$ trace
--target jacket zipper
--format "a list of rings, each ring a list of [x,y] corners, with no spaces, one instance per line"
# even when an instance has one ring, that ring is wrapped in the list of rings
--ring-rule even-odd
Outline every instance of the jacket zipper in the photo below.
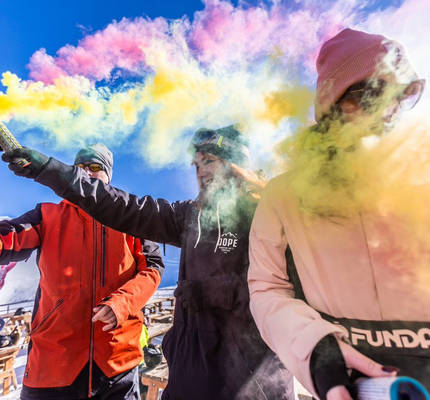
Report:
[[[106,230],[105,226],[102,226],[102,243],[101,241],[102,263],[100,285],[102,287],[106,286],[105,285],[106,265]]]
[[[65,299],[59,299],[55,304],[55,306],[46,314],[44,316],[36,327],[31,330],[31,334],[33,334],[39,330],[39,329],[54,312],[63,304],[64,300]]]
[[[93,364],[94,342],[94,323],[92,322],[93,310],[95,306],[95,300],[96,280],[97,258],[97,229],[96,222],[93,218],[93,246],[94,250],[93,257],[92,285],[92,295],[90,317],[90,337],[89,360],[89,379],[88,394],[88,398],[92,398],[92,376]]]
[[[31,329],[30,336],[37,332],[40,328],[56,310],[64,303],[64,299],[59,299],[55,304],[55,306],[46,314],[44,316],[41,320],[37,326]],[[28,378],[30,370],[30,369],[27,364],[24,375],[25,378]]]

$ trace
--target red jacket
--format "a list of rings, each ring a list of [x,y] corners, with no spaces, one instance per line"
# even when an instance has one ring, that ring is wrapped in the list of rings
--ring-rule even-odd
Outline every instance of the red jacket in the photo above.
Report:
[[[31,345],[23,382],[28,387],[60,387],[70,385],[89,361],[91,370],[93,360],[106,376],[111,377],[128,370],[139,364],[142,356],[139,340],[142,329],[143,318],[141,310],[159,285],[163,266],[157,245],[145,241],[144,247],[156,249],[147,255],[148,260],[156,260],[148,265],[139,240],[101,225],[79,208],[64,200],[59,204],[44,203],[17,219],[0,222],[0,264],[27,258],[32,250],[38,249],[38,266],[41,274],[40,283],[35,302],[31,332]],[[117,326],[109,332],[102,331],[102,322],[92,323],[93,307],[101,304],[109,305],[117,317]]]

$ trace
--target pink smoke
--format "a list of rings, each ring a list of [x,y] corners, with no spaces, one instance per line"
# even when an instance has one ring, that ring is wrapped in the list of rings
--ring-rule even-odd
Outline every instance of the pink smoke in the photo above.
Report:
[[[321,42],[339,30],[348,20],[347,14],[352,10],[339,10],[335,7],[322,12],[312,7],[291,10],[281,3],[269,6],[243,7],[234,7],[229,1],[207,0],[203,11],[196,12],[191,23],[186,19],[170,22],[161,17],[153,20],[141,18],[131,20],[125,19],[109,24],[105,29],[84,37],[77,46],[67,45],[59,49],[55,57],[49,55],[42,49],[34,53],[29,64],[30,78],[47,83],[53,83],[55,79],[64,76],[80,75],[94,81],[110,78],[113,70],[118,69],[142,76],[149,71],[146,63],[148,51],[178,56],[183,52],[192,56],[204,66],[214,65],[225,68],[240,66],[246,70],[262,57],[267,57],[275,54],[283,59],[285,63],[302,62],[309,69],[313,69],[313,60]]]
[[[158,18],[152,21],[141,18],[132,21],[124,19],[119,22],[113,22],[103,30],[87,36],[82,39],[77,46],[66,45],[58,50],[56,58],[49,56],[43,48],[32,55],[29,65],[31,78],[46,83],[52,83],[58,77],[72,75],[81,75],[95,81],[109,78],[113,69],[120,68],[136,74],[143,71],[142,65],[145,61],[145,48],[152,44],[154,40],[167,41],[168,22],[162,18]]]
[[[193,26],[189,36],[190,44],[197,49],[201,61],[208,63],[223,61],[224,64],[242,62],[246,60],[251,61],[261,56],[281,53],[283,58],[291,62],[302,60],[313,59],[320,43],[333,34],[340,30],[345,20],[345,14],[343,17],[333,9],[321,14],[318,10],[311,8],[292,11],[280,4],[276,4],[271,7],[236,8],[230,3],[217,0],[208,1],[204,10],[195,14]]]
[[[1,265],[0,268],[0,289],[2,289],[4,285],[6,276],[9,271],[15,267],[17,263],[16,262],[12,262],[7,265]]]

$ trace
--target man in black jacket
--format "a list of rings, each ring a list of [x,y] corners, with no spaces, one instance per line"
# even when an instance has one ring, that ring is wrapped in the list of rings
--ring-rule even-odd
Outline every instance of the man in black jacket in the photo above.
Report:
[[[196,201],[170,202],[148,196],[140,198],[86,177],[78,169],[26,148],[2,156],[17,175],[26,176],[52,188],[57,194],[78,205],[103,224],[135,236],[180,247],[181,253],[178,287],[175,292],[177,299],[173,328],[164,336],[163,350],[169,366],[169,382],[163,394],[163,400],[178,400],[287,399],[288,374],[262,340],[249,312],[249,295],[246,282],[248,267],[248,238],[251,220],[256,206],[255,190],[260,184],[259,178],[248,170],[248,143],[238,130],[231,126],[215,130],[202,129],[195,133],[191,146],[200,192]],[[32,163],[25,168],[13,163],[15,157],[21,157]]]

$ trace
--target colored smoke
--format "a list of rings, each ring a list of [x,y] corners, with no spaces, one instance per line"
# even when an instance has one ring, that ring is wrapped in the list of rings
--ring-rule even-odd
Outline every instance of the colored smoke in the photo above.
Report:
[[[40,128],[40,139],[59,147],[77,147],[90,141],[103,140],[112,147],[128,144],[140,149],[143,157],[153,166],[160,167],[183,161],[183,155],[192,131],[204,126],[214,128],[239,122],[251,139],[255,164],[276,170],[272,155],[273,144],[302,125],[309,124],[312,118],[312,93],[316,78],[314,66],[315,57],[322,42],[346,26],[357,27],[384,34],[405,44],[414,64],[422,75],[428,74],[426,39],[429,28],[425,16],[430,14],[428,2],[409,0],[400,5],[380,10],[376,6],[367,8],[359,0],[320,2],[316,0],[293,2],[272,1],[253,6],[242,3],[236,7],[228,1],[206,0],[202,11],[196,12],[191,20],[185,17],[175,20],[139,18],[111,23],[104,29],[83,37],[77,45],[66,44],[52,56],[42,49],[35,52],[29,61],[30,79],[24,81],[11,72],[4,72],[2,82],[6,90],[0,96],[0,119],[11,120],[18,137],[30,128]]]

